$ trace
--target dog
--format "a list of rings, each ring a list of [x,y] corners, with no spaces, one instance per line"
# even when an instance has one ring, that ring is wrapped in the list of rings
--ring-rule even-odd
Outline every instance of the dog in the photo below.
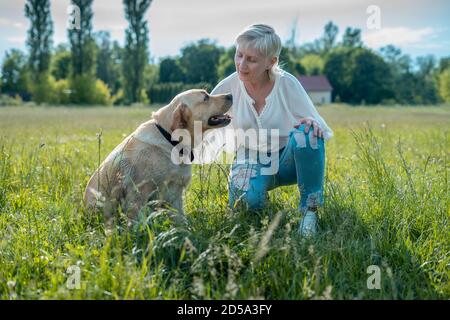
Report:
[[[231,122],[231,118],[226,112],[231,108],[233,100],[231,94],[210,95],[205,90],[193,89],[179,94],[167,105],[152,113],[152,119],[142,124],[119,144],[106,158],[91,176],[84,193],[84,204],[89,210],[103,211],[107,232],[112,230],[119,206],[126,215],[129,227],[137,220],[140,210],[151,200],[161,200],[177,211],[179,215],[183,216],[183,192],[189,184],[191,179],[191,163],[173,161],[173,154],[186,156],[186,150],[190,153],[192,161],[192,151],[195,146],[194,127],[194,121],[200,121],[202,137],[205,131],[226,126]],[[172,140],[172,134],[178,129],[187,130],[191,139]],[[173,147],[178,149],[173,153]]]

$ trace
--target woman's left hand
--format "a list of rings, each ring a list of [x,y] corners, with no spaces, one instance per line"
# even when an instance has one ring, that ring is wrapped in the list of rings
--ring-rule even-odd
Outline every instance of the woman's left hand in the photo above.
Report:
[[[314,136],[321,138],[323,138],[323,132],[320,128],[318,122],[310,118],[304,118],[300,119],[298,124],[293,127],[297,128],[303,124],[305,124],[305,133],[308,134],[310,129],[311,125],[313,126],[313,132]]]

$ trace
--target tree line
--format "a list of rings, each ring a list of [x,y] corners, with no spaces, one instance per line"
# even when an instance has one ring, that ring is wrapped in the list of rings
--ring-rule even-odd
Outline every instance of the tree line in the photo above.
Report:
[[[8,51],[1,65],[0,92],[9,105],[19,101],[33,101],[37,103],[91,105],[129,105],[135,103],[165,103],[181,91],[195,87],[210,90],[222,79],[235,71],[234,61],[235,47],[225,48],[208,39],[202,39],[184,46],[178,56],[162,58],[157,64],[149,60],[149,34],[145,15],[151,4],[152,0],[123,0],[124,15],[129,24],[125,32],[125,42],[124,46],[113,40],[107,31],[92,32],[93,15],[92,0],[71,0],[80,10],[80,28],[68,28],[68,43],[54,47],[52,42],[53,28],[49,0],[26,0],[24,14],[30,21],[27,39],[27,54],[15,48]],[[333,101],[355,104],[436,104],[450,101],[450,56],[438,60],[432,55],[418,57],[416,61],[396,47],[389,45],[377,51],[367,48],[361,38],[361,30],[349,27],[345,29],[342,40],[338,41],[339,28],[331,21],[325,25],[322,36],[310,43],[299,45],[295,43],[296,28],[292,28],[292,35],[284,45],[280,58],[280,67],[296,76],[305,75],[326,75],[333,87]]]

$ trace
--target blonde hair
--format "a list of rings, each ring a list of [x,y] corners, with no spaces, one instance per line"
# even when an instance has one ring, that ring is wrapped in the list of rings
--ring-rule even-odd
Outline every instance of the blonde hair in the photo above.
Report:
[[[278,65],[280,55],[282,47],[281,40],[272,27],[264,24],[254,24],[247,27],[242,31],[238,35],[235,40],[236,45],[244,48],[248,48],[250,47],[255,49],[263,56],[267,58],[271,58],[276,57],[277,59],[276,63],[272,67],[269,71],[269,77],[273,78],[276,74],[282,72]]]

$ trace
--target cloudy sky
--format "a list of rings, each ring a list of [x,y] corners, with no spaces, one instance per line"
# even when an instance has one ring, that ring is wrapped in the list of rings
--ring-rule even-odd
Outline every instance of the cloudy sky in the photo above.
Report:
[[[181,47],[190,42],[205,38],[213,39],[220,45],[227,47],[231,45],[236,34],[247,25],[254,23],[264,23],[272,25],[284,41],[289,38],[293,26],[297,20],[297,45],[314,40],[322,34],[324,25],[331,20],[339,26],[339,39],[347,26],[362,29],[363,39],[368,46],[375,49],[388,44],[394,44],[413,57],[430,54],[440,57],[450,55],[450,20],[448,16],[450,9],[450,1],[446,0],[279,0],[154,0],[146,15],[150,33],[150,55],[156,60],[164,56],[178,54]],[[0,0],[0,60],[4,57],[5,51],[14,48],[26,49],[25,42],[27,29],[29,25],[23,11],[25,0]],[[124,18],[122,0],[94,0],[94,31],[108,30],[113,38],[123,44],[127,22]],[[51,0],[52,16],[54,23],[54,44],[67,42],[66,24],[68,19],[67,10],[70,0]],[[367,22],[369,15],[366,11],[370,4],[380,7],[381,29],[368,29]]]

